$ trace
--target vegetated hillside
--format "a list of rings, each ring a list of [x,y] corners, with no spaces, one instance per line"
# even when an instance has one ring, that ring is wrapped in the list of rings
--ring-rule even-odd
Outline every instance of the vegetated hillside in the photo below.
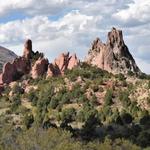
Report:
[[[0,46],[0,73],[2,69],[2,66],[5,64],[3,63],[9,62],[16,58],[17,56],[15,53],[5,48]]]
[[[100,149],[109,150],[113,149],[138,150],[150,147],[150,80],[149,76],[143,75],[145,76],[136,77],[132,72],[125,76],[121,74],[114,75],[85,63],[81,63],[80,65],[71,70],[67,70],[63,76],[53,77],[47,78],[43,76],[34,80],[28,75],[23,76],[19,81],[13,82],[8,86],[5,87],[5,90],[0,98],[0,149],[12,149],[18,150],[22,149],[27,150],[34,149],[47,150],[51,149],[52,150],[88,150],[86,149],[94,150],[98,150]]]

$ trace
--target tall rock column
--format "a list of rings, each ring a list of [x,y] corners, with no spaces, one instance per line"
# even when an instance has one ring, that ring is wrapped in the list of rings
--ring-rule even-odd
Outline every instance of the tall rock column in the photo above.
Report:
[[[25,42],[24,47],[23,57],[29,60],[30,59],[31,59],[33,54],[32,47],[32,41],[29,39]]]

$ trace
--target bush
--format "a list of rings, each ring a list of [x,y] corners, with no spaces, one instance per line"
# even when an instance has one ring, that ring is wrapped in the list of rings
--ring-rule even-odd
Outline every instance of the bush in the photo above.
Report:
[[[99,89],[98,85],[94,85],[93,87],[92,85],[92,88],[94,92],[98,92],[99,90]]]
[[[134,76],[135,75],[132,71],[128,71],[128,75],[130,76]]]
[[[18,108],[21,104],[20,95],[16,95],[12,97],[11,102],[12,100],[11,110],[13,111],[17,111]]]
[[[105,106],[110,105],[114,104],[113,103],[112,99],[113,97],[113,90],[112,89],[108,89],[105,95],[104,100],[104,104]]]
[[[131,115],[127,113],[123,113],[121,116],[121,118],[124,124],[128,124],[132,123],[132,121],[133,119]]]
[[[31,90],[27,95],[27,99],[28,98],[31,103],[32,101],[32,105],[35,106],[36,106],[38,99],[38,98],[37,94],[35,90]]]
[[[76,118],[76,110],[73,108],[67,108],[69,109],[64,109],[62,112],[61,116],[61,120],[62,122],[69,123],[75,120]]]
[[[57,109],[55,108],[59,105],[59,101],[56,97],[52,97],[52,98],[49,105],[51,107],[49,108],[55,109]]]
[[[117,74],[116,77],[117,78],[121,81],[125,81],[126,79],[124,75],[120,73],[121,74]]]
[[[150,124],[150,115],[145,115],[147,116],[143,116],[140,120],[140,124],[143,125],[144,125],[147,126],[145,125],[149,126]]]
[[[12,91],[14,94],[23,94],[24,92],[24,90],[20,87],[18,83],[17,83],[13,86]]]
[[[33,123],[34,122],[34,118],[32,114],[26,114],[24,117],[23,122],[26,128],[29,129]]]
[[[150,89],[150,80],[148,83],[148,89]]]
[[[121,101],[125,108],[127,108],[130,104],[129,92],[127,91],[120,91],[119,94],[119,100]]]

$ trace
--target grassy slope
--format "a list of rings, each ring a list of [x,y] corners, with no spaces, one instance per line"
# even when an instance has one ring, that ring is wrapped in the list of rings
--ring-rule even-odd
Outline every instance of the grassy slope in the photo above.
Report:
[[[49,121],[53,124],[55,124],[59,127],[65,122],[67,122],[67,129],[69,124],[74,129],[78,129],[77,128],[81,130],[81,135],[86,133],[88,137],[88,135],[93,128],[94,122],[90,126],[87,134],[84,126],[91,117],[100,120],[103,125],[99,125],[99,123],[95,122],[96,126],[95,126],[98,130],[103,131],[98,137],[103,133],[103,138],[109,135],[113,139],[118,137],[122,138],[126,138],[134,143],[139,144],[144,147],[149,145],[146,140],[147,144],[143,145],[142,136],[144,136],[144,130],[149,134],[149,128],[142,125],[138,126],[143,130],[137,134],[139,135],[133,134],[133,124],[139,124],[141,118],[150,113],[149,111],[150,106],[149,97],[150,92],[149,87],[149,81],[144,79],[144,80],[139,79],[134,77],[130,77],[126,79],[121,75],[115,76],[108,73],[97,68],[86,65],[82,65],[81,67],[76,68],[71,71],[67,71],[65,77],[59,77],[47,79],[41,78],[34,80],[30,79],[30,81],[28,85],[21,81],[15,85],[12,89],[8,87],[1,99],[1,117],[7,120],[6,124],[13,123],[13,126],[25,126],[24,122],[24,118],[29,115],[33,115],[34,119],[34,124],[36,123],[42,125],[44,122]],[[121,116],[127,113],[133,117],[132,124],[127,124],[124,122],[121,124],[116,123],[117,119]],[[28,94],[22,92],[22,87],[30,89]],[[112,129],[113,127],[113,132],[107,130],[110,125]],[[94,135],[90,135],[91,137]]]

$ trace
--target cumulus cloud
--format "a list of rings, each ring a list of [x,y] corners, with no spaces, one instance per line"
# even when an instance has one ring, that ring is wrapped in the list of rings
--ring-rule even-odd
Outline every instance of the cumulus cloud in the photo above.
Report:
[[[128,8],[124,9],[118,11],[117,13],[113,14],[113,17],[127,24],[130,24],[136,26],[139,22],[139,24],[143,24],[149,22],[150,22],[150,1],[148,0],[133,0],[133,2],[129,4],[128,3]]]
[[[43,1],[39,0],[24,0],[26,1],[18,0],[0,0],[1,7],[0,14],[1,16],[12,12],[12,11],[16,11],[19,10],[27,14],[33,15],[42,14],[46,14],[53,15],[59,11],[61,12],[62,10],[63,9],[67,7],[68,1],[69,0],[41,0]]]
[[[5,24],[0,24],[0,40],[2,44],[9,48],[13,50],[18,54],[21,55],[21,52],[17,50],[23,49],[22,46],[23,41],[28,38],[34,39],[33,40],[35,50],[40,50],[44,52],[50,59],[56,57],[56,53],[57,54],[61,51],[68,51],[77,52],[77,54],[83,58],[83,57],[87,52],[88,46],[90,46],[85,43],[89,44],[93,37],[94,38],[96,37],[95,36],[98,31],[97,31],[95,26],[97,23],[97,21],[100,21],[100,17],[96,17],[90,16],[83,14],[76,10],[77,11],[72,11],[63,17],[56,21],[48,20],[50,19],[46,16],[36,16],[32,18],[28,19],[12,21]],[[90,27],[92,26],[93,28]]]
[[[14,42],[16,43],[21,41],[27,38],[31,38],[37,40],[45,40],[49,39],[49,40],[57,38],[62,36],[66,37],[70,35],[73,36],[73,34],[82,33],[84,33],[90,31],[88,30],[93,31],[94,27],[94,23],[95,25],[97,21],[97,18],[92,17],[94,16],[89,16],[82,14],[78,11],[73,11],[56,21],[48,20],[50,19],[46,16],[36,16],[32,18],[28,19],[12,21],[4,24],[0,24],[0,39],[1,43],[7,43]],[[98,18],[99,20],[101,19],[99,18]],[[93,28],[90,27],[93,26]]]

